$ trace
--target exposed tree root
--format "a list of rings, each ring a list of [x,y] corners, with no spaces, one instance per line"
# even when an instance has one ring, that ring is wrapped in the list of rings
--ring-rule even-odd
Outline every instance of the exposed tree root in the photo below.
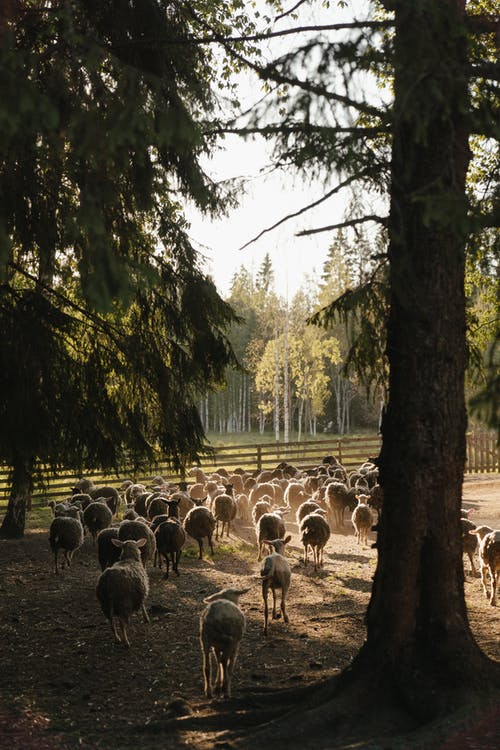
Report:
[[[383,671],[369,664],[361,653],[351,669],[322,683],[296,689],[248,695],[220,704],[216,711],[161,723],[160,731],[174,731],[184,738],[196,733],[197,746],[203,749],[206,736],[206,747],[229,748],[248,750],[285,747],[289,750],[329,749],[389,747],[393,750],[431,750],[439,747],[459,726],[482,714],[500,715],[500,685],[497,681],[499,666],[490,661],[493,687],[474,685],[465,678],[460,686],[437,689],[436,674],[414,675],[406,686],[404,679],[392,679]],[[494,746],[480,744],[480,737],[477,746],[494,750]]]

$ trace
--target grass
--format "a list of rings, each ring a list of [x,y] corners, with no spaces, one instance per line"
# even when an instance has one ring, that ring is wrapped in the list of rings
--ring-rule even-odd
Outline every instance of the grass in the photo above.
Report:
[[[262,434],[257,431],[238,433],[220,433],[211,431],[207,433],[207,443],[213,447],[227,447],[243,445],[248,445],[267,444],[276,442],[274,431],[267,431]],[[317,435],[306,434],[302,433],[300,438],[300,442],[313,442],[317,441],[328,440],[333,442],[342,439],[360,438],[366,435],[374,435],[377,429],[373,428],[368,430],[341,436],[336,434],[326,434],[318,431]],[[289,442],[298,442],[298,432],[290,432],[289,438]],[[280,442],[284,442],[282,430],[280,433]]]

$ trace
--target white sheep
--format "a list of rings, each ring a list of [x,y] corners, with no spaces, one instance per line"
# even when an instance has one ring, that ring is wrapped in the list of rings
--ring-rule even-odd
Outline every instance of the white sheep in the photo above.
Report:
[[[367,537],[373,523],[373,518],[371,510],[367,503],[369,496],[365,495],[356,495],[358,503],[352,514],[352,522],[354,526],[358,543],[367,545],[368,543]]]
[[[500,571],[500,530],[493,530],[486,526],[480,526],[468,533],[477,536],[480,541],[479,548],[479,556],[482,585],[485,596],[488,597],[487,582],[487,573],[489,573],[490,579],[490,589],[489,602],[491,606],[496,606],[496,593]]]
[[[147,574],[141,560],[141,552],[140,548],[146,544],[146,539],[120,541],[119,539],[111,539],[114,545],[121,548],[120,559],[113,565],[102,572],[97,583],[96,592],[103,613],[110,621],[115,640],[129,646],[126,628],[131,615],[141,609],[145,621],[149,623],[149,617],[145,607],[145,600],[149,592],[149,583]],[[118,633],[116,621],[117,619],[120,633]]]
[[[219,523],[221,526],[221,532],[220,536],[222,539],[224,532],[224,527],[226,527],[226,535],[229,537],[231,526],[231,522],[236,517],[237,507],[235,499],[229,494],[224,493],[215,497],[213,505],[213,513],[216,520],[216,541],[219,537]]]
[[[223,693],[226,698],[231,698],[231,682],[241,640],[246,628],[246,621],[245,616],[239,607],[239,597],[250,589],[240,589],[226,588],[205,598],[204,602],[209,605],[200,616],[200,641],[203,659],[204,694],[209,698],[213,696],[211,673],[211,653],[215,654],[216,664],[216,675],[215,690]]]
[[[270,588],[272,590],[273,600],[273,604],[272,619],[279,619],[281,614],[277,612],[276,603],[276,591],[281,589],[281,603],[280,607],[284,622],[288,624],[289,620],[286,610],[286,597],[290,587],[291,579],[291,569],[287,559],[284,557],[285,545],[291,541],[291,535],[287,535],[284,539],[279,538],[272,540],[265,540],[264,543],[273,548],[274,552],[265,557],[261,566],[260,577],[262,581],[262,593],[264,604],[264,635],[267,635],[268,629],[268,593]]]
[[[259,548],[258,561],[262,560],[262,554],[264,545],[266,539],[280,539],[284,538],[286,531],[283,515],[288,512],[289,508],[278,508],[269,513],[265,513],[257,520],[256,529],[257,543]]]
[[[323,550],[330,536],[330,526],[322,515],[325,511],[319,507],[318,509],[307,515],[301,520],[299,531],[301,541],[304,547],[304,564],[307,564],[308,558],[308,548],[312,547],[314,562],[314,571],[323,566]]]

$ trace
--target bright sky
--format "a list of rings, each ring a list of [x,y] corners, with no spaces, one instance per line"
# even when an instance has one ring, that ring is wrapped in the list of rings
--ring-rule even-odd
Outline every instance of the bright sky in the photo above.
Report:
[[[244,250],[238,249],[264,229],[272,225],[288,214],[321,197],[326,189],[321,185],[310,185],[292,175],[276,174],[267,177],[261,172],[268,162],[263,139],[244,141],[236,136],[227,136],[223,150],[208,163],[208,172],[217,180],[241,176],[251,177],[245,194],[240,200],[239,208],[232,210],[230,216],[214,221],[189,208],[186,215],[191,224],[190,237],[207,261],[207,269],[214,279],[222,295],[227,295],[232,276],[242,265],[254,273],[258,270],[266,253],[270,254],[274,270],[276,291],[283,296],[293,297],[307,276],[315,277],[320,275],[332,237],[332,233],[322,233],[308,237],[296,237],[295,233],[301,229],[334,224],[343,220],[345,196],[331,198],[320,207],[284,224],[266,235]],[[322,23],[333,23],[352,19],[352,7],[339,11],[333,2],[329,11],[322,11]],[[247,101],[259,100],[261,94],[258,83],[243,82],[243,98]],[[357,18],[367,18],[367,13],[360,10],[361,0],[352,0],[349,6],[355,6]],[[290,37],[289,45],[296,38]]]

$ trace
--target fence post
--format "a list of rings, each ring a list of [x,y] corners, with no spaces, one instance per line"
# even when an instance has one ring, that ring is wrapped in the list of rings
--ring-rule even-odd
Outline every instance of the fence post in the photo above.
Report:
[[[338,455],[338,460],[341,465],[342,463],[342,439],[339,439],[337,443]]]
[[[262,450],[261,446],[257,446],[257,468],[260,472],[262,469]]]

